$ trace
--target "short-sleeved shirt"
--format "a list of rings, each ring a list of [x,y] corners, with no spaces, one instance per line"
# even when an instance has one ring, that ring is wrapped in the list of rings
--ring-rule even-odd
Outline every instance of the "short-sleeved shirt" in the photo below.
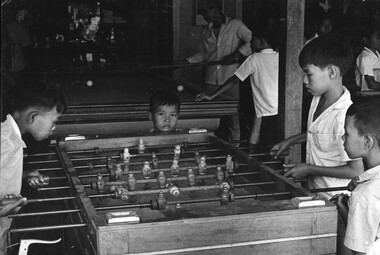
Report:
[[[7,119],[1,124],[1,142],[0,187],[0,200],[6,195],[11,194],[19,195],[21,190],[23,167],[23,150],[26,146],[21,136],[21,133],[17,124],[11,115],[7,115]],[[6,232],[9,228],[13,219],[6,217],[0,217],[0,247],[6,246],[7,234]]]
[[[350,160],[344,149],[342,135],[345,133],[344,128],[345,116],[348,108],[352,103],[349,91],[343,86],[344,91],[343,95],[338,100],[319,115],[317,119],[313,122],[313,117],[320,100],[320,96],[313,97],[310,107],[308,118],[307,129],[306,162],[308,164],[325,167],[333,167],[347,164]],[[308,182],[309,188],[315,189],[319,188],[338,187],[347,186],[350,180],[346,179],[323,176],[314,176],[310,175],[308,178]],[[317,194],[328,199],[330,199],[334,194],[343,193],[340,191],[334,192],[319,193]]]
[[[346,232],[344,243],[347,248],[359,252],[367,252],[369,248],[375,241],[375,240],[380,238],[380,165],[366,171],[358,177],[358,181],[359,183],[352,192],[349,201],[349,209]]]
[[[226,17],[225,23],[221,25],[218,37],[217,38],[213,32],[213,23],[211,23],[202,31],[200,48],[198,53],[186,59],[191,63],[198,63],[204,61],[220,61],[225,57],[239,50],[239,52],[245,56],[247,56],[251,54],[250,42],[252,37],[252,33],[243,22],[237,19],[231,19],[230,17]],[[230,65],[214,65],[206,67],[205,83],[215,85],[223,85],[227,79],[233,76],[238,67],[238,63]]]
[[[376,68],[380,68],[380,56],[378,51],[373,52],[369,49],[365,47],[364,49],[357,58],[356,61],[355,77],[356,83],[361,89],[362,91],[371,90],[365,80],[365,75],[371,76],[375,76],[374,73],[374,69]]]
[[[278,114],[278,86],[279,64],[279,54],[272,49],[265,49],[257,53],[255,53],[249,56],[238,69],[234,74],[243,82],[249,75],[252,89],[253,100],[255,108],[256,115],[258,118],[264,116],[272,116]]]
[[[367,250],[367,251],[366,255],[380,255],[380,239],[377,239],[374,243],[370,245],[370,246]]]

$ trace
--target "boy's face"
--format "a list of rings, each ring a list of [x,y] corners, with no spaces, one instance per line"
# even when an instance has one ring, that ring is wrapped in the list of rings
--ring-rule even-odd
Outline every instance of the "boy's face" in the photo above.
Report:
[[[56,127],[56,123],[61,115],[61,113],[58,113],[56,107],[54,107],[54,108],[48,111],[39,110],[37,115],[36,113],[32,123],[30,124],[30,128],[29,130],[33,137],[38,141],[40,141],[48,138]]]
[[[156,131],[165,132],[174,130],[179,116],[177,108],[175,105],[161,105],[159,106],[158,106],[154,113],[150,113],[150,117],[153,122],[155,130]]]
[[[380,31],[375,31],[370,38],[369,45],[369,47],[374,49],[376,50],[380,50]]]
[[[344,144],[345,151],[346,151],[348,156],[352,159],[362,157],[364,150],[363,146],[364,146],[363,136],[360,136],[357,129],[354,124],[356,119],[352,116],[347,116],[345,120],[345,133],[342,137]]]
[[[328,90],[330,82],[329,76],[328,72],[329,72],[328,67],[322,69],[312,64],[309,64],[304,67],[303,68],[304,75],[303,76],[303,82],[308,92],[314,96],[318,96],[323,94]]]
[[[330,20],[328,19],[324,19],[320,25],[318,27],[318,35],[325,35],[329,34],[332,30],[332,25]]]

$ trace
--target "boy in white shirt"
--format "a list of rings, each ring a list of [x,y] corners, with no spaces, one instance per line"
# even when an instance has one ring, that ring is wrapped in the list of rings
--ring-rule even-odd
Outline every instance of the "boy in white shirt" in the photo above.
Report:
[[[66,108],[66,101],[62,93],[54,86],[50,86],[47,84],[31,84],[26,84],[19,88],[15,88],[15,93],[13,101],[13,110],[12,114],[7,115],[7,120],[1,123],[1,137],[0,188],[0,201],[11,197],[17,201],[3,205],[0,204],[0,255],[6,254],[8,242],[7,232],[11,225],[13,219],[6,216],[16,212],[18,207],[24,205],[28,200],[20,196],[22,182],[22,178],[25,176],[26,183],[30,186],[35,188],[48,185],[48,181],[37,170],[23,175],[23,148],[27,147],[22,139],[22,135],[27,134],[31,134],[38,142],[48,138],[55,129],[57,121]]]
[[[274,50],[276,42],[274,38],[275,35],[265,31],[257,31],[253,39],[252,46],[254,53],[249,56],[235,72],[233,77],[232,77],[222,86],[211,95],[207,95],[204,93],[199,94],[195,100],[198,101],[205,99],[211,100],[228,89],[237,82],[229,82],[231,79],[243,81],[249,76],[251,81],[252,93],[255,111],[255,115],[253,119],[252,129],[250,139],[250,144],[255,145],[259,143],[262,118],[266,116],[273,116],[278,114],[278,96],[279,54]]]
[[[299,55],[299,64],[304,73],[303,81],[306,89],[313,97],[310,107],[307,125],[307,132],[290,137],[275,145],[271,150],[271,155],[275,157],[282,156],[293,145],[306,142],[306,163],[294,163],[285,165],[285,176],[298,179],[308,177],[308,188],[314,189],[347,186],[351,179],[357,177],[365,170],[361,160],[351,160],[345,151],[341,137],[344,133],[344,122],[347,109],[352,103],[350,93],[342,84],[343,74],[349,69],[353,57],[351,47],[345,39],[332,35],[327,35],[313,40],[304,46]],[[344,226],[342,222],[338,221],[337,255],[347,251],[343,244]],[[334,195],[341,192],[324,192],[317,195],[330,200]]]
[[[361,91],[376,90],[380,90],[380,80],[375,80],[375,74],[374,69],[380,69],[380,56],[378,51],[380,48],[380,29],[370,28],[364,33],[363,40],[365,47],[357,58],[356,61],[355,77],[356,83],[361,89]]]
[[[380,123],[380,101],[372,99],[363,103],[351,105],[347,112],[345,123],[345,133],[343,137],[345,150],[350,158],[362,158],[367,168],[364,173],[353,180],[355,188],[352,192],[348,202],[348,209],[342,202],[343,195],[339,197],[337,204],[341,214],[347,223],[346,233],[344,242],[345,246],[352,250],[354,254],[380,254],[380,193],[380,135],[379,131]]]

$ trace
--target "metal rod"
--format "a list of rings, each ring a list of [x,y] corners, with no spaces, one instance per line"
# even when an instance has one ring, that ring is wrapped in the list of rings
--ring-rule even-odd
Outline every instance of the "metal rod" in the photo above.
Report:
[[[53,163],[59,163],[59,160],[57,159],[55,160],[49,160],[37,161],[33,161],[25,162],[23,163],[27,165],[34,164],[40,164],[44,163],[42,164]]]
[[[73,150],[66,153],[70,154],[91,153],[93,153],[95,149],[94,147],[94,149],[80,150]],[[149,149],[166,148],[173,146],[173,147],[177,144],[169,144],[164,146],[160,145],[151,145],[150,144]],[[195,143],[188,143],[188,146],[197,146],[212,145],[212,142],[199,142]],[[103,148],[97,147],[103,152],[119,151],[122,152],[122,148],[121,150],[120,147],[116,148]],[[126,147],[126,148],[133,149],[137,149],[137,145],[135,146]],[[140,154],[140,155],[149,154],[147,153],[142,153],[144,154]]]
[[[32,199],[27,199],[27,203],[46,202],[57,201],[64,200],[68,200],[75,199],[75,197],[73,196],[67,196],[65,197],[60,197],[48,198]]]
[[[194,158],[181,158],[183,159],[179,159],[179,163],[181,163],[191,161],[195,161]],[[143,165],[143,163],[139,161],[140,162],[130,162],[129,161],[128,166],[136,166]],[[214,156],[216,157],[208,158],[206,159],[208,160],[212,160],[226,158],[226,156]],[[94,168],[97,168],[106,167],[106,164],[97,164],[99,165],[94,165]],[[89,166],[85,166],[81,165],[83,166],[76,166],[73,168],[78,169],[85,168],[89,168]],[[170,163],[173,161],[171,160],[161,160],[158,162],[163,163]],[[121,165],[125,165],[125,163],[120,163]],[[86,161],[90,160],[92,159],[86,159]]]
[[[235,184],[235,188],[240,188],[252,186],[270,185],[272,185],[276,183],[274,182],[258,182],[256,183],[247,183],[239,184]]]
[[[8,231],[12,234],[14,233],[27,232],[34,232],[46,230],[54,230],[61,229],[74,228],[85,227],[88,225],[85,223],[80,223],[78,224],[69,224],[63,225],[47,226],[35,227],[27,228],[11,229]]]
[[[44,168],[34,169],[32,170],[41,171],[52,171],[63,170],[63,168],[61,167],[52,167],[50,168]]]
[[[79,209],[72,209],[68,210],[64,210],[50,211],[42,212],[24,213],[20,213],[7,216],[10,218],[22,217],[42,215],[60,214],[68,213],[81,212],[81,210]]]
[[[25,158],[32,157],[43,156],[47,156],[56,155],[56,152],[45,152],[47,153],[43,153],[29,154],[24,154],[23,157]]]
[[[199,191],[204,191],[216,189],[220,189],[220,185],[206,185],[204,186],[198,186],[184,187],[180,187],[179,190],[180,192]],[[167,193],[170,191],[166,188],[162,189],[156,189],[146,190],[132,191],[128,191],[128,195],[132,196],[134,195],[138,195],[155,194],[163,192],[163,193]],[[107,194],[102,194],[90,195],[87,197],[91,198],[95,198],[110,197],[114,195],[109,193]]]
[[[264,165],[275,164],[279,164],[283,162],[279,160],[276,161],[270,161],[260,162]]]
[[[69,189],[72,187],[68,186],[57,186],[53,187],[41,187],[36,190],[41,191],[45,191],[56,190],[60,190]]]
[[[128,181],[124,181],[120,180],[122,181],[115,181],[105,182],[105,186],[120,185],[127,185]],[[157,183],[157,179],[153,178],[151,179],[146,179],[136,180],[136,184],[156,183]],[[181,181],[187,181],[187,177],[183,176],[184,177],[170,177],[166,178],[167,183],[168,182]],[[213,175],[209,174],[210,175],[196,175],[195,178],[196,180],[201,179],[206,179],[215,177],[214,173]],[[86,188],[91,188],[91,184],[84,184],[86,185],[82,185]]]
[[[342,186],[340,187],[334,187],[324,188],[312,189],[308,189],[309,191],[313,193],[326,192],[348,190],[348,187],[346,186]]]
[[[72,158],[71,161],[73,162],[82,161],[99,160],[103,160],[107,159],[107,156],[98,156],[100,157],[96,157],[76,158]],[[151,155],[151,153],[144,153],[140,154],[132,154],[131,157],[150,157]],[[206,150],[199,150],[200,153],[205,152],[211,152],[224,151],[224,149],[208,149]],[[156,155],[159,156],[169,155],[173,155],[173,152],[157,152]],[[215,156],[208,159],[220,158],[224,158],[227,156]],[[111,156],[112,159],[120,159],[120,156],[116,155],[118,156]],[[194,154],[195,150],[191,151],[187,151],[186,154]],[[133,163],[137,163],[135,162],[130,162],[130,164]],[[185,158],[181,160],[186,160]]]
[[[78,175],[79,178],[90,178],[97,177],[98,175],[98,173],[94,173],[96,174],[90,174]],[[152,173],[163,171],[163,172],[167,172],[171,171],[171,168],[160,168],[156,169],[152,169]],[[216,166],[221,166],[222,169],[226,167],[225,166],[224,164],[218,164],[216,165],[207,165],[207,169],[212,169],[218,167]],[[188,170],[189,168],[196,169],[199,167],[197,166],[190,166],[188,167],[179,167],[179,170],[182,171]],[[123,175],[128,175],[128,173],[139,174],[143,173],[142,172],[141,170],[131,170],[127,173],[123,173]],[[101,175],[105,176],[109,176],[111,174],[107,173],[104,173]],[[248,164],[242,163],[244,164],[239,164],[239,168],[241,166],[245,166]]]
[[[150,208],[150,203],[141,203],[137,204],[133,204],[117,206],[95,207],[96,212],[97,211],[110,210],[121,209],[142,208]],[[290,195],[293,193],[291,192],[276,192],[274,193],[264,193],[260,194],[244,195],[235,196],[235,199],[243,199],[252,198],[256,199],[260,197],[272,197],[284,195]],[[220,201],[220,197],[217,197],[213,198],[198,199],[190,200],[167,201],[167,205],[187,204],[196,203],[211,202]]]

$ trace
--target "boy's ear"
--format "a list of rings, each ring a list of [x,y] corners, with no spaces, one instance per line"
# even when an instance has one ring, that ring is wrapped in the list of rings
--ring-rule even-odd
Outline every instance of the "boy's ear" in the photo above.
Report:
[[[364,148],[367,150],[369,150],[373,148],[374,144],[374,142],[375,142],[373,137],[370,135],[365,135],[364,138]]]
[[[337,66],[331,65],[328,68],[328,75],[330,79],[336,79],[338,77],[339,73],[339,68]]]
[[[150,111],[148,111],[148,117],[151,122],[152,120],[152,112]]]
[[[27,120],[29,124],[35,123],[34,122],[39,113],[38,111],[34,110],[33,110],[29,112],[27,116]]]
[[[369,38],[367,37],[363,37],[363,39],[362,40],[365,45],[368,45],[369,43]]]

